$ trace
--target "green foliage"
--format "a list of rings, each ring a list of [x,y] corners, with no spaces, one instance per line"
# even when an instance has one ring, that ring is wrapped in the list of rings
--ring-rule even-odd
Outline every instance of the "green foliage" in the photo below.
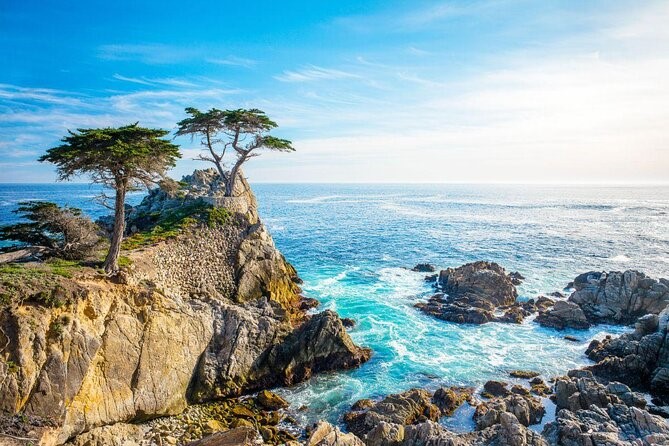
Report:
[[[213,206],[201,200],[198,200],[191,203],[153,215],[156,219],[153,226],[148,229],[134,234],[124,240],[123,245],[123,249],[130,250],[154,244],[160,241],[175,237],[185,229],[204,223],[211,227],[227,225],[231,222],[231,215],[227,209]]]
[[[78,129],[62,139],[63,144],[49,149],[46,154],[39,158],[40,163],[46,161],[56,164],[61,181],[82,174],[89,174],[94,182],[104,184],[115,189],[124,186],[142,185],[155,182],[162,178],[167,169],[174,166],[176,161],[180,156],[178,146],[163,138],[169,131],[158,129],[142,128],[137,123],[116,128]]]
[[[111,273],[118,269],[118,258],[125,227],[125,196],[127,191],[154,184],[164,177],[168,169],[174,166],[180,155],[178,147],[170,141],[163,139],[170,131],[140,127],[136,123],[116,128],[88,129],[78,129],[62,139],[63,144],[50,149],[38,160],[42,162],[47,161],[56,165],[60,180],[66,180],[77,175],[86,174],[96,183],[103,184],[115,190],[115,218],[109,250],[103,266],[106,272]]]
[[[71,261],[60,259],[51,259],[43,263],[12,263],[0,265],[0,307],[14,303],[30,302],[47,307],[61,307],[75,297],[67,279],[73,277],[74,273],[84,268],[80,262]]]
[[[73,259],[82,259],[91,255],[97,248],[100,242],[99,229],[89,218],[83,216],[80,209],[69,207],[60,207],[54,203],[43,201],[20,202],[18,207],[14,212],[21,215],[24,221],[14,224],[0,227],[0,240],[9,240],[18,242],[23,245],[15,245],[10,249],[16,249],[22,246],[40,246],[48,249],[48,254]]]
[[[224,226],[230,223],[232,216],[230,212],[226,208],[220,207],[211,207],[208,211],[207,220],[207,224],[211,227],[220,226]]]
[[[119,267],[124,268],[130,267],[133,263],[133,262],[129,257],[125,256],[120,256],[118,260]]]
[[[13,374],[17,374],[19,371],[19,366],[14,362],[10,360],[6,360],[5,363],[6,369],[8,373]]]
[[[231,196],[234,190],[234,185],[241,165],[249,159],[259,155],[255,151],[259,149],[286,152],[294,151],[291,141],[275,137],[267,134],[278,125],[273,121],[260,109],[247,109],[221,110],[213,108],[206,112],[191,107],[184,110],[190,116],[178,123],[177,135],[202,136],[201,143],[208,152],[207,156],[202,154],[198,159],[214,163],[226,184],[226,196]],[[234,151],[234,164],[229,173],[225,172],[226,151],[229,147]],[[216,151],[215,144],[221,144],[220,149]]]

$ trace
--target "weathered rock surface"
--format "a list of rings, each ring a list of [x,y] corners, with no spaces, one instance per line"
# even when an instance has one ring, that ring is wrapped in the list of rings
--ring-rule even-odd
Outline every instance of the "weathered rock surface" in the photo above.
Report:
[[[127,254],[133,262],[131,269],[114,282],[103,277],[85,276],[67,279],[82,290],[81,297],[63,306],[53,308],[24,304],[0,308],[0,394],[0,413],[8,416],[19,413],[52,420],[56,427],[42,437],[43,444],[60,444],[80,433],[118,422],[140,421],[181,412],[190,403],[246,393],[270,385],[295,383],[320,371],[357,366],[369,357],[369,351],[353,345],[335,312],[327,312],[309,317],[300,307],[301,299],[294,269],[285,261],[257,216],[255,199],[243,180],[237,195],[227,205],[234,218],[230,225],[212,227],[205,225],[195,226],[170,239]],[[195,174],[186,199],[202,199],[210,174]],[[142,207],[159,211],[172,202],[162,192],[153,192]],[[212,201],[226,200],[213,195]]]
[[[479,261],[461,266],[457,268],[449,268],[440,272],[436,287],[443,292],[436,294],[427,301],[414,305],[422,311],[443,320],[460,323],[481,324],[493,321],[515,323],[521,323],[526,313],[520,304],[516,303],[517,293],[514,283],[520,283],[519,274],[510,275],[502,267],[495,263]]]
[[[306,446],[362,446],[365,444],[357,437],[351,433],[343,433],[336,427],[324,421],[319,421],[310,434],[306,442]]]
[[[496,399],[487,403],[480,409],[478,429],[474,432],[459,434],[452,432],[436,422],[440,417],[449,415],[461,404],[471,398],[472,388],[440,388],[431,398],[429,392],[419,389],[414,389],[395,395],[391,395],[377,403],[367,401],[354,405],[354,410],[346,415],[344,419],[348,428],[362,439],[366,446],[406,446],[433,445],[456,446],[488,445],[511,446],[543,446],[547,444],[540,435],[530,430],[508,409],[516,412],[528,424],[540,419],[543,408],[535,398],[514,395],[505,399]]]
[[[669,282],[665,279],[655,280],[638,271],[629,270],[624,272],[611,272],[607,273],[591,272],[582,274],[575,278],[574,283],[575,292],[569,297],[569,301],[580,306],[590,322],[597,323],[631,324],[635,322],[638,318],[647,314],[659,314],[669,303]]]
[[[669,444],[669,426],[666,421],[638,407],[640,400],[625,386],[615,384],[605,387],[594,380],[591,373],[587,371],[575,371],[568,377],[557,379],[555,387],[555,392],[557,409],[556,420],[547,424],[542,432],[551,445],[580,445],[584,446],[597,445],[662,445]]]
[[[597,363],[587,368],[601,378],[612,381],[619,381],[628,385],[650,391],[654,394],[666,398],[669,394],[669,339],[667,339],[669,327],[669,314],[665,311],[658,316],[654,315],[649,315],[639,319],[636,324],[633,332],[614,338],[609,337],[601,341],[592,341],[585,353]]]
[[[586,329],[591,326],[582,309],[576,304],[569,301],[560,300],[555,302],[553,307],[539,313],[535,319],[536,322],[543,326],[554,328],[561,330],[567,328]]]

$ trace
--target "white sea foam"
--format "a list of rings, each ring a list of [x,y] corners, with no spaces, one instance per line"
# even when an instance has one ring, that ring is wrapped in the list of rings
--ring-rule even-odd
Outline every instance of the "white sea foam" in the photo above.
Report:
[[[621,254],[607,259],[613,262],[629,262],[631,259],[627,256],[623,254]]]

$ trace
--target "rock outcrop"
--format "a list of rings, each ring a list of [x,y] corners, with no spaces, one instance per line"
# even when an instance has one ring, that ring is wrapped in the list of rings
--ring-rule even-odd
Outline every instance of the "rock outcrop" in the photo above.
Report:
[[[669,339],[667,338],[669,329],[669,314],[665,311],[659,317],[655,315],[648,315],[638,320],[634,331],[616,338],[608,337],[600,341],[593,340],[586,351],[589,358],[598,363],[588,367],[594,374],[606,380],[622,382],[631,386],[651,391],[655,395],[664,398],[669,397]]]
[[[651,414],[638,406],[642,404],[640,398],[624,385],[612,384],[606,387],[594,380],[591,373],[587,371],[574,371],[567,377],[559,378],[555,384],[556,419],[545,426],[543,434],[551,445],[614,445],[618,446],[629,445],[669,445],[669,426],[665,420]]]
[[[295,270],[287,263],[258,218],[255,200],[245,181],[240,181],[236,197],[228,199],[216,196],[211,172],[203,171],[186,178],[181,195],[175,198],[163,191],[153,192],[130,215],[133,228],[142,232],[147,220],[174,205],[200,207],[200,202],[225,206],[227,221],[212,224],[194,219],[177,234],[125,254],[133,265],[113,280],[91,273],[77,274],[66,280],[82,291],[77,297],[60,306],[48,307],[30,303],[8,305],[0,309],[0,412],[4,417],[17,414],[48,419],[55,425],[42,436],[43,444],[60,444],[78,434],[118,422],[135,422],[179,413],[189,404],[245,393],[271,385],[293,384],[320,371],[354,367],[368,359],[371,352],[353,345],[336,313],[326,312],[310,317],[301,308],[301,297]]]
[[[514,395],[505,399],[495,399],[478,405],[477,430],[469,433],[455,433],[436,422],[443,416],[448,416],[460,405],[472,398],[472,389],[460,388],[442,388],[433,394],[421,389],[412,389],[401,394],[391,395],[376,403],[366,400],[358,401],[344,419],[349,430],[364,442],[368,446],[416,446],[423,445],[468,446],[498,445],[511,446],[547,446],[546,441],[538,434],[528,429],[525,425],[533,423],[543,415],[543,408],[535,398]],[[516,412],[524,421],[520,421],[512,411]]]
[[[577,276],[573,282],[574,291],[567,301],[557,301],[554,308],[543,311],[535,320],[542,325],[560,329],[565,328],[574,328],[581,329],[588,328],[593,324],[602,323],[631,325],[640,317],[650,314],[659,314],[669,303],[669,281],[662,279],[656,280],[648,277],[637,271],[628,270],[624,272],[589,272]]]
[[[443,320],[460,323],[482,324],[493,321],[502,322],[521,323],[526,313],[520,304],[516,302],[517,294],[515,283],[520,283],[518,273],[510,274],[496,263],[480,261],[440,271],[436,286],[442,292],[434,295],[426,302],[422,302],[414,305],[422,311]]]

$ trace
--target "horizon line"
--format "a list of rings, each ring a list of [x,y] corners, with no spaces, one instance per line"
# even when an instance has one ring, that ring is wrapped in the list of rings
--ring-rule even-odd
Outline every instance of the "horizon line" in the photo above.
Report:
[[[526,185],[549,186],[669,186],[669,181],[633,182],[581,182],[577,181],[567,182],[525,182],[501,181],[497,182],[493,181],[482,182],[470,181],[445,181],[441,182],[421,181],[400,181],[396,182],[380,181],[270,181],[248,181],[252,184],[260,184],[269,185],[276,184],[295,185],[300,184],[309,185],[313,184],[332,185],[442,185]],[[58,181],[44,182],[0,182],[0,185],[54,185],[58,184],[65,185],[94,185],[100,183],[71,181],[63,182]]]

